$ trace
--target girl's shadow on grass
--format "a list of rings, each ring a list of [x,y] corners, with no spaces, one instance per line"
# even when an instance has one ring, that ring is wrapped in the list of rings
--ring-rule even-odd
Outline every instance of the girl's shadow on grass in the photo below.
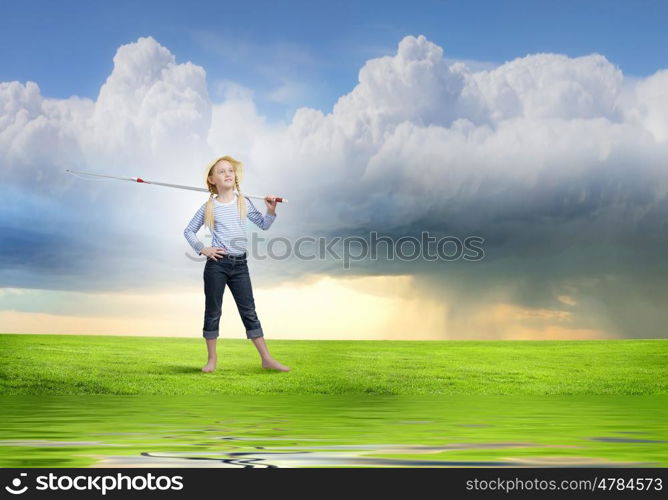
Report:
[[[178,365],[170,364],[168,365],[162,365],[162,371],[166,373],[175,374],[200,374],[204,376],[215,376],[218,372],[233,373],[239,375],[257,375],[277,373],[281,373],[281,371],[265,369],[260,366],[254,365],[226,366],[217,366],[215,371],[208,373],[202,372],[200,365],[194,364],[180,364]]]

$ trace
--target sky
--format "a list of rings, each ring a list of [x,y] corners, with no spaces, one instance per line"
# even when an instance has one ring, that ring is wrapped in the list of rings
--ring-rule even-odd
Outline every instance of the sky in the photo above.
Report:
[[[205,68],[211,97],[223,97],[226,81],[232,81],[252,90],[260,112],[273,120],[289,120],[296,109],[307,105],[329,113],[338,98],[351,90],[357,82],[357,73],[367,59],[394,54],[398,41],[406,35],[422,35],[445,49],[446,57],[467,60],[482,65],[497,65],[531,53],[552,52],[575,57],[597,52],[621,68],[626,76],[647,76],[666,66],[666,39],[662,28],[668,20],[668,5],[660,0],[631,2],[615,0],[587,1],[424,1],[420,2],[356,1],[327,2],[299,1],[284,2],[174,1],[112,1],[88,2],[64,0],[55,8],[49,1],[3,2],[3,15],[0,21],[0,81],[36,81],[45,97],[67,98],[73,95],[94,99],[113,66],[112,59],[117,47],[150,34],[182,61],[190,61]]]
[[[183,236],[183,228],[206,199],[205,194],[106,180],[81,179],[63,173],[66,168],[200,186],[205,166],[215,157],[230,153],[246,164],[245,192],[286,196],[268,232],[248,224],[249,235],[293,242],[301,237],[367,239],[373,231],[398,241],[427,232],[435,237],[479,238],[485,258],[444,260],[381,258],[354,260],[345,266],[340,259],[249,259],[259,317],[268,338],[300,339],[503,340],[663,338],[668,324],[665,258],[668,199],[668,74],[666,25],[668,10],[664,2],[243,2],[61,2],[3,3],[0,36],[0,146],[2,242],[0,246],[0,331],[22,333],[201,336],[203,308],[202,266]],[[246,337],[230,293],[225,291],[220,337]]]

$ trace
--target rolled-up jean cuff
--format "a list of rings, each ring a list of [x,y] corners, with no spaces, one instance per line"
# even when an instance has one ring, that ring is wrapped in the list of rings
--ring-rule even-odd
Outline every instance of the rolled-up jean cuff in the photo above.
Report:
[[[218,338],[219,336],[219,331],[215,330],[216,331],[209,331],[203,330],[203,337],[207,339],[211,339]]]
[[[250,339],[254,338],[263,337],[263,332],[262,328],[256,328],[258,329],[248,330],[246,332],[247,338]]]

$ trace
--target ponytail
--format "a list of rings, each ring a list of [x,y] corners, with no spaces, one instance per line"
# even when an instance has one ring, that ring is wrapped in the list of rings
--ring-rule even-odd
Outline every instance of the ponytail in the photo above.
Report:
[[[213,234],[214,228],[214,194],[212,193],[209,198],[206,204],[205,211],[204,223],[210,230]]]
[[[238,197],[237,204],[238,212],[242,221],[246,218],[247,214],[247,210],[245,197],[241,193],[239,182],[235,174],[235,186],[238,193]]]

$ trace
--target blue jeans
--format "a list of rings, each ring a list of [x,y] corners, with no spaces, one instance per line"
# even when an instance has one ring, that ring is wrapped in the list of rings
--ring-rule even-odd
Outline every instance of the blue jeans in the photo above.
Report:
[[[216,339],[219,335],[219,324],[221,315],[223,294],[226,285],[230,288],[246,331],[246,335],[248,339],[263,337],[262,327],[255,310],[255,306],[250,277],[245,253],[240,256],[225,256],[215,261],[208,257],[203,272],[205,299],[205,308],[203,332],[204,339]]]

